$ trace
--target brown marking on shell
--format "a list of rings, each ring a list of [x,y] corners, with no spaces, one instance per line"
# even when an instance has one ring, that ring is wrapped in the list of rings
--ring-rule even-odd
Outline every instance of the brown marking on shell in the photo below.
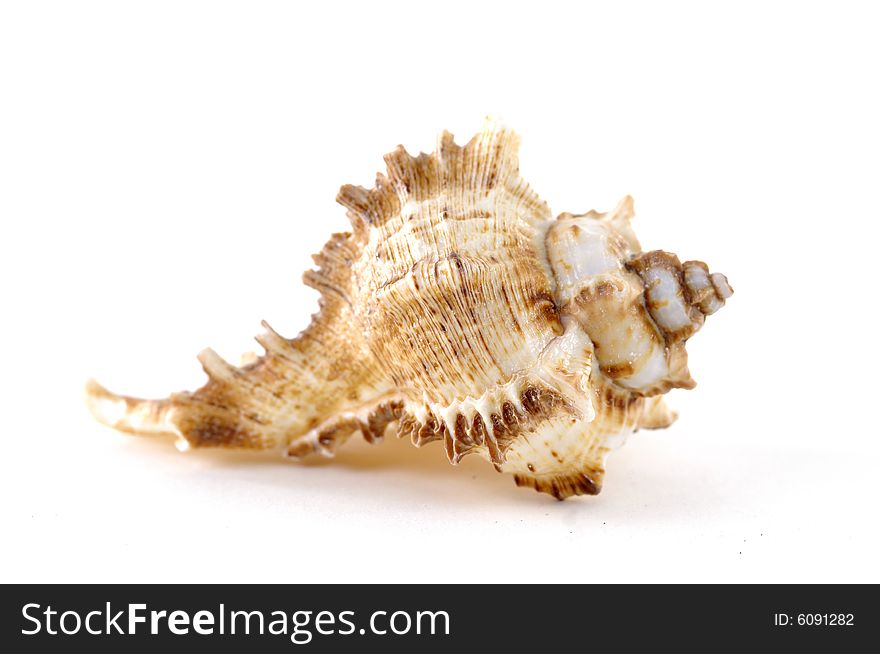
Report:
[[[317,448],[322,454],[330,454],[335,453],[336,449],[356,432],[363,430],[363,423],[358,419],[354,417],[340,419],[318,432],[317,438],[315,439]]]
[[[473,444],[468,444],[458,440],[454,440],[453,447],[454,456],[450,461],[456,466],[464,456],[476,450]]]
[[[566,399],[557,391],[546,386],[540,385],[529,385],[523,392],[520,398],[523,407],[528,415],[533,418],[545,418],[549,416],[554,415],[559,411],[570,414],[574,413],[575,410],[571,407]]]
[[[539,492],[552,494],[557,500],[562,500],[572,496],[583,495],[595,495],[600,492],[602,481],[602,472],[593,470],[587,470],[582,472],[546,476],[519,474],[514,475],[515,484],[520,487],[529,487]]]
[[[528,386],[522,394],[520,400],[526,412],[533,415],[537,415],[541,411],[540,396],[540,390],[533,386]]]
[[[623,290],[622,281],[615,279],[608,279],[591,286],[584,287],[576,299],[577,302],[582,303],[594,302],[597,298],[602,298],[612,296]]]
[[[420,427],[416,433],[416,437],[413,442],[418,448],[427,443],[443,439],[447,431],[444,423],[436,419],[432,413],[428,413],[427,418],[424,423],[419,423]]]
[[[502,406],[502,417],[505,423],[508,427],[518,423],[520,414],[519,413],[510,401],[505,401]]]
[[[471,430],[471,438],[474,445],[479,446],[483,445],[488,439],[488,435],[485,424],[481,415],[478,412],[473,419]]]
[[[493,412],[490,416],[490,420],[492,424],[492,429],[495,439],[504,439],[504,434],[508,428],[500,414]]]
[[[452,437],[455,441],[464,445],[470,445],[470,438],[467,426],[467,420],[463,414],[460,413],[456,415],[454,423],[454,431]]]
[[[374,411],[369,414],[366,425],[362,429],[365,440],[371,443],[381,441],[387,428],[391,423],[400,419],[403,412],[403,402],[399,401],[393,401],[380,404]]]
[[[601,401],[604,406],[619,410],[625,411],[634,405],[644,401],[641,396],[620,389],[610,384],[598,384],[596,387]]]
[[[711,283],[710,272],[707,264],[701,261],[688,261],[681,265],[685,284],[686,293],[691,304],[699,306],[701,311],[705,313],[708,308],[708,302],[717,295],[714,287]],[[704,284],[697,284],[698,281],[703,281]]]
[[[397,434],[398,438],[409,438],[415,446],[418,437],[418,433],[421,427],[420,423],[418,421],[412,414],[404,412],[398,424],[398,429]]]
[[[261,449],[261,440],[259,432],[249,429],[244,422],[223,412],[211,414],[201,413],[197,419],[188,417],[178,422],[178,427],[192,447],[224,447]]]
[[[301,459],[316,452],[316,448],[313,442],[303,439],[293,442],[288,448],[286,454],[289,458],[296,460]]]
[[[627,362],[620,363],[604,366],[602,366],[601,371],[608,377],[612,379],[631,376],[635,371],[635,365],[631,362],[627,361]]]
[[[549,293],[545,291],[541,291],[534,296],[531,300],[531,304],[537,317],[537,322],[542,322],[547,324],[556,336],[560,336],[564,334],[564,329],[557,309],[555,303]]]
[[[311,438],[297,438],[287,447],[287,456],[296,459],[301,458],[309,454],[319,453],[325,456],[333,456],[338,448],[350,438],[353,433],[364,430],[365,426],[357,417],[345,417],[332,421],[321,429]]]
[[[486,448],[488,455],[489,461],[495,465],[496,467],[502,465],[505,461],[504,451],[515,438],[514,433],[508,430],[501,435],[505,438],[498,438],[498,437],[486,439]]]

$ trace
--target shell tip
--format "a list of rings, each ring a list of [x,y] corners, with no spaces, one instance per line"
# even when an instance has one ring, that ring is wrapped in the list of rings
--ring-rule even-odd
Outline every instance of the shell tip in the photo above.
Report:
[[[94,379],[88,379],[84,389],[86,405],[93,416],[99,422],[108,426],[115,427],[123,420],[127,413],[128,409],[125,399],[110,392]]]

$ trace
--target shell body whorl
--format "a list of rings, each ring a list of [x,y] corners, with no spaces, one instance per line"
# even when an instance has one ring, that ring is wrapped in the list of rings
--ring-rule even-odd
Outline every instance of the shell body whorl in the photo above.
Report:
[[[684,344],[733,293],[725,278],[696,261],[682,262],[662,250],[643,253],[630,224],[634,211],[627,197],[611,213],[563,214],[554,220],[547,205],[519,178],[516,135],[491,126],[460,147],[444,132],[434,154],[411,157],[402,147],[386,156],[387,175],[379,175],[374,189],[343,186],[337,200],[347,208],[352,231],[334,235],[315,259],[317,268],[306,273],[303,281],[321,292],[320,309],[309,328],[291,340],[269,329],[258,339],[266,354],[238,369],[208,350],[199,357],[210,380],[203,388],[154,402],[117,396],[92,383],[88,398],[98,419],[126,431],[174,434],[185,447],[221,446],[278,449],[295,459],[313,453],[330,455],[355,432],[374,442],[393,432],[419,446],[439,440],[453,464],[469,453],[479,453],[520,484],[561,497],[596,493],[601,489],[606,454],[636,429],[665,427],[676,418],[659,397],[671,388],[692,388]]]

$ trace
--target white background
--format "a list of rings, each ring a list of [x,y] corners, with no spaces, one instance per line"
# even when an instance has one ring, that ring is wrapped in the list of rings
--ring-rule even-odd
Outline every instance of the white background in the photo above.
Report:
[[[0,8],[0,231],[2,447],[0,581],[41,581],[589,581],[878,582],[878,184],[880,173],[877,18],[866,3],[559,3],[469,2],[436,3],[10,2]],[[644,246],[703,260],[728,275],[737,294],[688,345],[697,390],[670,394],[681,420],[669,430],[639,433],[610,458],[603,494],[561,502],[516,486],[476,457],[452,468],[437,444],[418,451],[405,442],[348,445],[334,461],[316,460],[300,465],[265,456],[175,451],[170,441],[125,436],[93,423],[82,402],[82,385],[92,375],[117,392],[157,397],[204,382],[195,354],[209,344],[231,361],[251,349],[262,318],[289,337],[305,327],[318,297],[298,280],[330,233],[349,226],[334,196],[341,183],[371,184],[384,154],[401,142],[412,152],[430,150],[443,127],[466,142],[491,113],[522,135],[521,172],[555,211],[609,210],[626,193],[636,197],[636,228]]]

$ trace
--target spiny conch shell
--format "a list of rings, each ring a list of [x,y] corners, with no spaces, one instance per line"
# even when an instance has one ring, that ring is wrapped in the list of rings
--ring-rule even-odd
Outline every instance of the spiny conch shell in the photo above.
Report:
[[[692,388],[684,344],[733,293],[725,277],[698,261],[684,261],[664,251],[642,252],[631,226],[633,200],[626,196],[611,213],[562,214],[554,221],[548,207],[518,175],[518,138],[510,131],[490,124],[462,148],[445,132],[434,154],[412,157],[401,147],[386,156],[387,176],[378,175],[374,189],[343,185],[336,199],[348,209],[352,232],[334,234],[315,260],[318,269],[305,272],[304,282],[320,291],[320,312],[297,338],[285,339],[264,323],[265,333],[257,337],[266,354],[241,367],[230,365],[209,348],[198,355],[209,381],[200,389],[153,402],[115,395],[91,381],[86,392],[97,419],[125,432],[176,435],[180,448],[223,447],[279,450],[296,459],[314,453],[331,455],[355,432],[374,443],[390,431],[419,445],[440,440],[451,463],[474,451],[490,461],[498,471],[512,473],[517,484],[562,497],[600,492],[606,453],[638,428],[665,428],[676,419],[660,396],[671,388]]]

